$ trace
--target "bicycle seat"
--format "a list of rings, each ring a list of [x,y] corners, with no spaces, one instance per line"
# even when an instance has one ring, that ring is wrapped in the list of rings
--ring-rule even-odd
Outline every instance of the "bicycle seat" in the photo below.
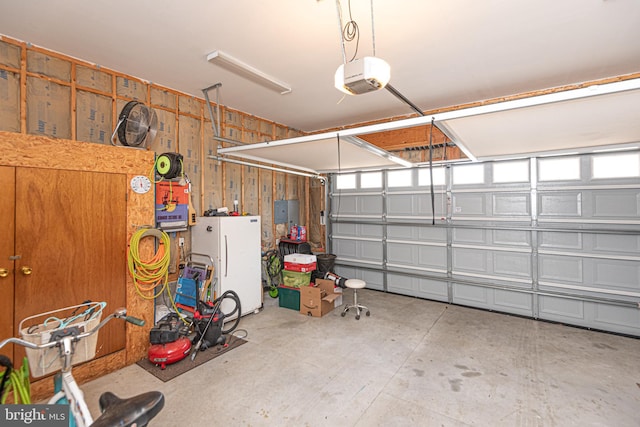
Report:
[[[152,391],[128,398],[122,399],[110,392],[106,392],[101,395],[99,401],[102,414],[97,418],[91,426],[94,427],[134,426],[141,427],[146,426],[148,422],[160,412],[164,405],[164,397],[162,393],[157,391]]]

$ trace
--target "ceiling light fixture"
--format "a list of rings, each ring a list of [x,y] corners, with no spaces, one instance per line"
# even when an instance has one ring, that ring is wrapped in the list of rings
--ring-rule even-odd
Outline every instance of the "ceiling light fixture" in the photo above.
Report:
[[[230,55],[219,50],[211,52],[207,57],[207,61],[220,66],[236,74],[277,92],[283,95],[291,92],[292,90],[291,86],[249,65]]]
[[[349,1],[349,21],[343,26],[342,13],[340,0],[336,0],[336,4],[340,31],[341,45],[343,57],[343,62],[336,71],[334,77],[334,84],[337,89],[347,94],[354,95],[366,93],[384,88],[390,82],[390,67],[387,62],[375,56],[375,39],[373,5],[373,0],[371,0],[371,17],[373,56],[366,56],[361,59],[355,59],[358,50],[359,36],[359,29],[357,24],[352,18],[350,0]],[[347,61],[345,43],[356,40],[355,52],[351,60]]]

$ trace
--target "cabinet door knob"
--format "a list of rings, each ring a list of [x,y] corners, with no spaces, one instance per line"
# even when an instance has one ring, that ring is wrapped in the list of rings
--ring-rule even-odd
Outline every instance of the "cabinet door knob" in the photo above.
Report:
[[[27,266],[23,266],[21,269],[22,274],[26,275],[30,275],[32,273],[32,269],[31,268]]]
[[[3,278],[8,276],[9,272],[9,270],[5,268],[0,268],[0,278]]]

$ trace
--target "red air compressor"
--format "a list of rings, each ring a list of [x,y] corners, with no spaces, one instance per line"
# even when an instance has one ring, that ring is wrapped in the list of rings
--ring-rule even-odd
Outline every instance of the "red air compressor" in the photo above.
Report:
[[[155,327],[150,330],[150,339],[151,345],[148,351],[148,357],[151,362],[159,366],[164,370],[168,364],[172,364],[181,360],[188,356],[191,350],[191,340],[185,336],[186,332],[181,330],[181,321],[176,313],[171,313],[161,319]]]
[[[160,366],[163,371],[165,369],[167,364],[171,364],[180,361],[189,355],[192,346],[191,341],[188,337],[181,337],[170,343],[160,344],[156,344],[149,347],[148,354],[149,360],[153,363]]]

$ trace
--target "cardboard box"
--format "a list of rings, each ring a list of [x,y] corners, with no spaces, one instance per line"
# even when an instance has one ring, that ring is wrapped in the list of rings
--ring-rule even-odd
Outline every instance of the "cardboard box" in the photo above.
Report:
[[[329,287],[329,284],[333,284],[334,288],[333,292],[338,295],[336,299],[335,297],[334,304],[334,308],[340,307],[343,303],[343,289],[340,287],[335,285],[335,281],[332,280],[322,279],[317,278],[315,281],[317,286],[319,284],[325,284],[323,285]]]
[[[282,271],[283,283],[284,285],[289,287],[296,288],[303,286],[308,286],[310,282],[311,278],[311,272],[300,272],[290,271],[286,269]]]
[[[284,261],[287,262],[301,264],[307,264],[316,263],[317,259],[316,255],[295,253],[289,254],[284,256]]]
[[[301,264],[297,263],[285,262],[284,265],[284,269],[286,270],[298,272],[311,272],[317,269],[317,263]]]
[[[333,281],[317,279],[315,286],[306,286],[300,287],[300,313],[315,317],[320,317],[328,313],[336,307],[336,301],[342,298],[342,289],[338,288],[339,292],[337,292]]]

